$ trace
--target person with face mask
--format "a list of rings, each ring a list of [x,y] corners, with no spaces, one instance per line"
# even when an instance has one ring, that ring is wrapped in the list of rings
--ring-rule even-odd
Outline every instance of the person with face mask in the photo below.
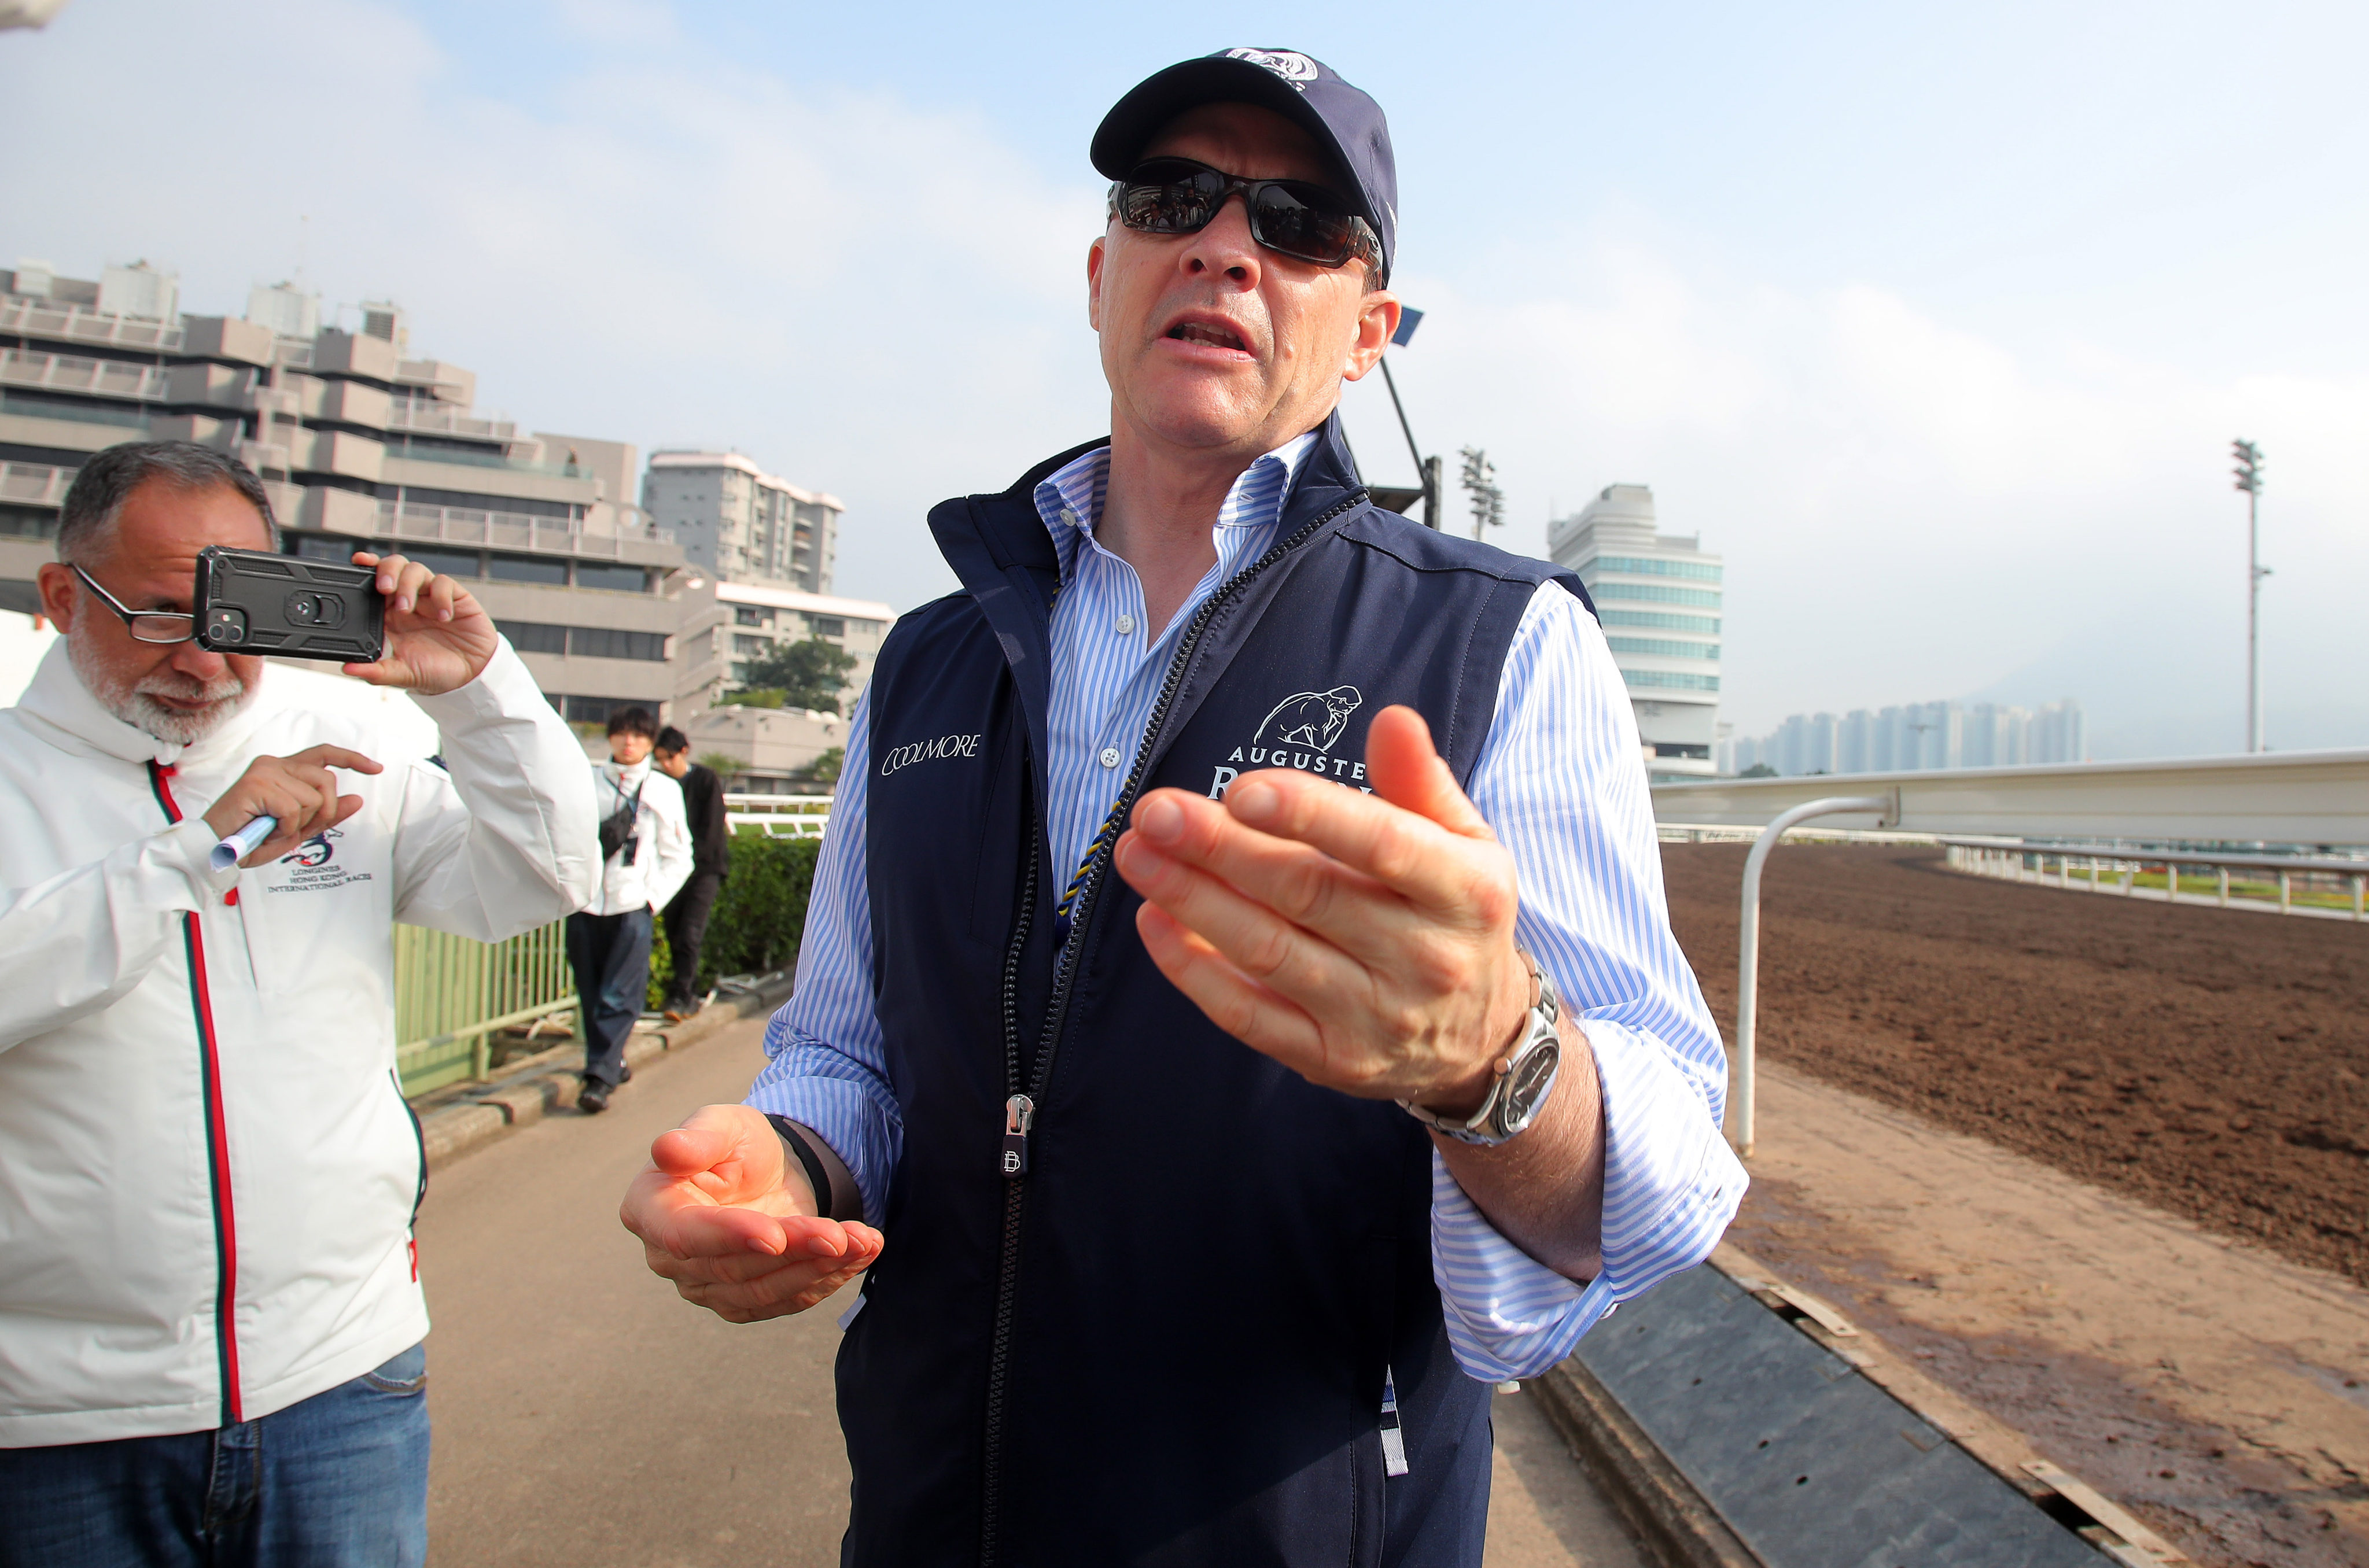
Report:
[[[343,673],[412,698],[410,720],[355,681],[205,649],[193,639],[195,576],[203,548],[277,549],[268,491],[236,459],[189,442],[140,442],[109,449],[83,465],[63,506],[56,560],[39,573],[42,612],[63,630],[17,707],[0,712],[0,1564],[73,1568],[86,1564],[417,1564],[424,1560],[428,1440],[424,1305],[411,1227],[428,1178],[423,1146],[396,1075],[392,927],[403,921],[490,942],[549,923],[593,898],[600,869],[592,792],[578,744],[466,589],[398,555],[355,554],[386,602],[383,657]],[[265,815],[277,826],[236,865],[212,864],[217,842]]]

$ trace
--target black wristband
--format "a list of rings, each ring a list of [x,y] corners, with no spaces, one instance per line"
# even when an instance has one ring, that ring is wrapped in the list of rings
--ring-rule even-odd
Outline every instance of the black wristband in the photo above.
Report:
[[[825,1165],[796,1125],[784,1116],[768,1113],[766,1117],[807,1176],[819,1214],[830,1216],[835,1209],[835,1194]]]

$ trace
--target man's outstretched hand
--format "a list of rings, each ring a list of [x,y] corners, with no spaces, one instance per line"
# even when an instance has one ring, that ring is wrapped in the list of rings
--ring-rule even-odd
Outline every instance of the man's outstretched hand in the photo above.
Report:
[[[623,1225],[644,1242],[648,1267],[675,1284],[680,1295],[733,1322],[750,1322],[801,1311],[821,1301],[877,1258],[884,1240],[867,1225],[822,1219],[803,1172],[790,1166],[780,1137],[761,1113],[743,1104],[705,1106],[652,1144],[652,1163],[630,1186],[619,1211]]]
[[[1512,935],[1518,901],[1515,862],[1460,789],[1414,710],[1394,705],[1375,715],[1367,741],[1371,795],[1295,770],[1260,770],[1234,780],[1221,803],[1173,787],[1146,794],[1115,849],[1116,867],[1144,898],[1138,928],[1159,968],[1221,1028],[1315,1082],[1361,1097],[1406,1099],[1448,1116],[1470,1114],[1485,1097],[1496,1060],[1514,1043],[1530,1002],[1530,981]]]

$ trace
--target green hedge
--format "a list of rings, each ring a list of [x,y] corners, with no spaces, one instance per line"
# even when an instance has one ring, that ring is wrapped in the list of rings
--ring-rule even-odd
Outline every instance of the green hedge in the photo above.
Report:
[[[736,834],[732,843],[730,870],[712,914],[703,953],[698,989],[704,990],[721,976],[765,973],[793,966],[799,948],[820,840],[817,838],[772,838],[751,829]],[[655,933],[650,993],[655,1007],[673,969],[661,920]]]

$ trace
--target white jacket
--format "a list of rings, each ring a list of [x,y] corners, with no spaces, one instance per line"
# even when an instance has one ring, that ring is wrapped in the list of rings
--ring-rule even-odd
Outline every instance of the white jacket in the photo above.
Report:
[[[647,907],[655,912],[663,910],[692,874],[693,861],[685,805],[678,782],[646,761],[626,769],[612,761],[594,765],[592,771],[597,816],[602,819],[639,800],[635,818],[634,856],[628,864],[623,849],[608,859],[603,868],[601,891],[585,912],[611,916]]]
[[[185,750],[108,715],[74,675],[63,640],[47,654],[19,707],[0,711],[0,1448],[198,1431],[267,1414],[356,1377],[421,1339],[429,1327],[409,1229],[426,1178],[418,1130],[395,1079],[392,925],[398,921],[492,941],[552,921],[591,898],[599,871],[593,809],[581,749],[505,642],[479,680],[451,694],[417,700],[441,733],[441,770],[374,692],[340,679],[266,665],[255,700],[207,740]],[[287,755],[327,741],[384,763],[383,773],[338,775],[365,804],[354,817],[273,864],[213,874],[203,812],[258,755]]]

